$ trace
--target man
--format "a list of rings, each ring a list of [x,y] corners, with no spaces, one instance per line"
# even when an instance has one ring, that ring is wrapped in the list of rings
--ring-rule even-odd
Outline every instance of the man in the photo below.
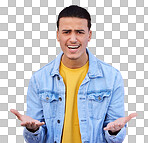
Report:
[[[126,123],[132,118],[136,116],[134,113],[124,118],[124,92],[123,81],[120,73],[118,70],[94,57],[86,47],[92,36],[90,14],[83,8],[76,6],[69,6],[62,10],[59,15],[57,23],[57,39],[60,43],[61,48],[63,52],[59,54],[57,58],[33,74],[29,84],[27,96],[27,115],[22,115],[16,110],[12,109],[11,112],[15,114],[21,122],[21,126],[24,126],[24,137],[27,143],[79,143],[120,143],[123,141],[126,134]]]

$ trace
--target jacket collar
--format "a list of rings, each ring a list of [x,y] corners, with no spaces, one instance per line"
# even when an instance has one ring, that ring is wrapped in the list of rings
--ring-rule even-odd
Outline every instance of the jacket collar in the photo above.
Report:
[[[88,52],[89,59],[89,63],[88,76],[91,78],[99,77],[103,77],[103,74],[101,65],[99,61],[88,49],[89,48],[86,48],[87,54]],[[51,76],[58,75],[59,75],[59,69],[61,58],[63,54],[63,50],[57,57],[54,62],[53,69],[51,72]]]

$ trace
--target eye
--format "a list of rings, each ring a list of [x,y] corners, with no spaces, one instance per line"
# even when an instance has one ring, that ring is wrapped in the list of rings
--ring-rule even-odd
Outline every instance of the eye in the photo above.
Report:
[[[83,32],[79,31],[78,30],[78,34],[85,34]]]
[[[68,31],[64,31],[66,32],[62,32],[65,34],[71,33]]]

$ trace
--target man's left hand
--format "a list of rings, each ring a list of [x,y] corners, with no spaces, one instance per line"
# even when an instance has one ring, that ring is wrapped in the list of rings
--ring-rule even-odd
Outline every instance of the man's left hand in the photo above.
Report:
[[[137,114],[135,113],[131,113],[129,116],[125,117],[119,118],[113,122],[108,123],[106,127],[105,126],[104,130],[108,130],[112,132],[113,133],[117,132],[125,126],[125,124],[133,118],[137,116]]]

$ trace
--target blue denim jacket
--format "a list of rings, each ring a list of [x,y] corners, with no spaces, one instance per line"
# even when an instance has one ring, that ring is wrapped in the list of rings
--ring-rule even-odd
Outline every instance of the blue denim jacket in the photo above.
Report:
[[[122,143],[125,137],[126,133],[126,126],[120,130],[120,132],[116,135],[110,135],[108,131],[104,131],[103,128],[110,122],[112,122],[117,119],[124,116],[124,89],[123,80],[121,75],[119,71],[110,65],[101,61],[94,56],[88,49],[86,49],[89,56],[89,68],[88,72],[79,89],[77,98],[79,123],[82,143]],[[28,91],[27,96],[27,115],[37,120],[45,122],[45,125],[41,126],[37,132],[33,133],[29,132],[25,127],[24,130],[24,137],[27,143],[60,143],[62,134],[64,120],[65,110],[65,86],[62,78],[59,72],[59,68],[61,57],[63,53],[62,51],[57,57],[57,58],[33,74],[29,83]]]

